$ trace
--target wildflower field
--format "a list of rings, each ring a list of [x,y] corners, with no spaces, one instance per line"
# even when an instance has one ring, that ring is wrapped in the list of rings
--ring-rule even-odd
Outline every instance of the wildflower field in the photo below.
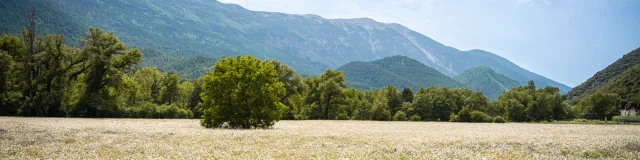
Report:
[[[32,118],[0,117],[0,159],[202,159],[486,159],[638,159],[640,155],[640,125],[603,125],[510,123],[502,124],[480,123],[419,122],[338,121],[279,121],[272,129],[262,130],[242,130],[210,129],[202,128],[197,119],[93,119],[71,118]]]

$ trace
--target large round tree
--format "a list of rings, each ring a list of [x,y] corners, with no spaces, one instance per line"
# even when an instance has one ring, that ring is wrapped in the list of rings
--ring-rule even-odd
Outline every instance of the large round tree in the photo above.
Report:
[[[214,70],[209,72],[204,78],[202,98],[203,102],[202,108],[204,115],[202,116],[201,125],[208,128],[267,128],[272,126],[277,122],[288,108],[280,102],[280,98],[285,94],[284,84],[279,81],[277,73],[272,63],[255,58],[251,56],[238,56],[234,58],[223,58],[215,64]]]

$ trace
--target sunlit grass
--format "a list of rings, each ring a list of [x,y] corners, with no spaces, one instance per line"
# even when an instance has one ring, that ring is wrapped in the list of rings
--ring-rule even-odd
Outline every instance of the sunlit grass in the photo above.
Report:
[[[519,123],[497,124],[485,123],[481,124],[437,122],[386,122],[364,121],[280,121],[270,130],[236,130],[206,129],[200,126],[198,120],[119,119],[37,118],[0,117],[0,128],[7,130],[0,133],[0,159],[159,159],[213,159],[217,158],[228,159],[410,159],[574,159],[594,158],[631,159],[640,157],[640,125],[587,125],[565,124],[533,124]]]

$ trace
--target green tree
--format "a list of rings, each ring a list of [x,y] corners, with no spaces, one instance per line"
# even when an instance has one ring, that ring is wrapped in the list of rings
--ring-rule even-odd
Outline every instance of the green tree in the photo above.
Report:
[[[202,85],[202,79],[200,78],[198,79],[193,81],[193,87],[194,85],[192,92],[189,93],[188,97],[187,104],[186,108],[191,110],[194,114],[194,117],[199,119],[202,114],[200,105],[199,105],[202,101],[200,94],[203,92]]]
[[[582,117],[589,119],[597,119],[604,120],[605,118],[610,119],[615,115],[619,114],[617,109],[620,104],[621,98],[617,94],[598,92],[593,94],[580,101],[579,105],[583,109],[581,113]]]
[[[120,81],[124,71],[129,69],[142,61],[142,55],[137,49],[127,50],[127,48],[112,32],[106,33],[98,28],[90,28],[87,38],[82,40],[82,54],[88,56],[88,60],[89,66],[85,81],[86,85],[84,92],[76,105],[77,113],[87,117],[103,117],[108,116],[115,110],[117,110],[113,97],[108,88],[117,87]]]
[[[301,75],[295,73],[293,69],[282,63],[278,60],[269,61],[274,65],[276,71],[278,74],[278,79],[284,84],[286,92],[284,97],[282,97],[281,102],[290,108],[287,111],[283,116],[282,119],[294,119],[294,116],[292,104],[290,102],[289,97],[300,94],[303,94],[304,90],[303,84],[303,80]]]
[[[344,76],[340,71],[328,69],[320,76],[320,82],[318,85],[318,90],[320,93],[320,106],[322,110],[324,120],[325,119],[333,119],[333,115],[330,113],[334,112],[335,114],[335,109],[339,108],[344,102],[344,96],[341,92],[348,87],[345,81]]]
[[[406,102],[413,103],[414,96],[414,92],[410,89],[412,88],[404,88],[402,92],[402,98],[403,102]]]
[[[403,111],[400,111],[396,112],[396,113],[393,118],[394,121],[405,121],[409,120],[407,118],[406,112],[405,114]]]
[[[395,114],[400,108],[403,102],[402,96],[400,92],[394,86],[389,84],[385,89],[387,94],[386,96],[387,102],[388,107],[391,114],[391,115],[395,115]]]
[[[163,85],[160,90],[160,104],[172,104],[174,103],[180,99],[180,94],[178,86],[179,86],[179,76],[175,73],[169,73],[164,80],[162,84],[164,84]]]
[[[279,101],[285,94],[284,84],[278,80],[278,75],[272,63],[260,60],[251,56],[238,56],[234,58],[223,58],[215,64],[213,71],[210,71],[204,78],[202,98],[204,115],[202,115],[201,125],[208,128],[267,128],[272,126],[277,122],[288,108]]]
[[[468,108],[464,107],[459,111],[457,120],[460,122],[471,122],[471,112],[473,111]]]
[[[526,107],[516,99],[510,99],[501,103],[501,104],[505,109],[506,110],[505,117],[506,117],[508,121],[515,122],[523,122],[527,121],[527,116],[526,118],[525,111]]]

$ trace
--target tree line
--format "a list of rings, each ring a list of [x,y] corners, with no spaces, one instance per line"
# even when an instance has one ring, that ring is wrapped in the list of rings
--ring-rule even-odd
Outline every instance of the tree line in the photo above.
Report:
[[[567,103],[557,87],[536,88],[532,80],[528,86],[517,87],[500,95],[497,100],[491,101],[480,92],[462,88],[450,89],[445,86],[424,88],[414,91],[409,88],[400,89],[390,85],[378,90],[361,91],[349,87],[340,71],[328,69],[321,75],[304,77],[278,60],[262,60],[249,56],[222,58],[207,75],[193,80],[184,79],[175,73],[164,73],[155,68],[141,67],[142,53],[137,49],[130,49],[112,33],[107,33],[97,28],[90,28],[85,37],[81,41],[81,48],[76,48],[65,45],[63,35],[34,36],[34,30],[25,30],[19,35],[3,35],[0,39],[0,114],[16,116],[81,117],[172,118],[199,118],[204,114],[203,125],[218,127],[231,124],[227,119],[237,119],[234,123],[245,128],[271,126],[272,122],[281,119],[301,120],[314,119],[341,120],[422,121],[483,122],[520,122],[561,120],[577,118],[602,119],[617,115],[617,106],[620,102],[620,97],[614,94],[598,93],[584,99]],[[256,104],[269,107],[257,113],[251,108]],[[248,107],[241,113],[237,110],[225,110],[225,105],[237,108]],[[259,116],[263,119],[241,118]]]

